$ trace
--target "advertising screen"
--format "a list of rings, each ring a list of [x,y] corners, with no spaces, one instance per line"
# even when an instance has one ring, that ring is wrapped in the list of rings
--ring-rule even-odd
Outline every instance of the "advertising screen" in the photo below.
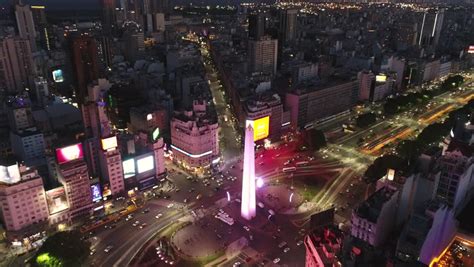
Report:
[[[132,159],[130,159],[123,161],[122,165],[123,165],[124,178],[128,178],[134,176],[135,176],[136,172],[135,167],[135,161],[132,157]]]
[[[138,173],[144,173],[144,172],[152,170],[154,167],[154,159],[152,155],[137,160],[137,165]]]
[[[98,201],[102,199],[102,193],[101,195],[100,185],[98,184],[93,184],[92,186],[91,184],[92,201],[94,202]]]
[[[470,45],[468,49],[468,53],[470,54],[474,54],[474,45]]]
[[[387,76],[382,74],[380,75],[376,75],[376,82],[386,82],[387,78]]]
[[[56,153],[57,161],[59,164],[68,162],[74,160],[83,158],[83,153],[82,144],[78,143],[78,144],[73,145],[57,149],[56,148]]]
[[[54,82],[59,83],[64,82],[64,80],[63,71],[60,69],[58,69],[53,71],[52,70],[52,74]]]
[[[21,176],[19,170],[19,168],[17,164],[14,164],[10,166],[6,166],[0,165],[0,182],[11,184],[12,183],[16,183],[20,181],[21,180]]]
[[[49,213],[52,214],[65,210],[69,207],[68,206],[66,195],[64,188],[65,187],[57,187],[59,188],[52,189],[48,191],[46,191],[46,197],[49,210]]]
[[[154,129],[152,133],[152,141],[154,142],[158,139],[160,132],[158,127]]]
[[[255,120],[247,120],[246,122],[246,126],[251,125],[253,125],[252,126],[254,130],[254,141],[257,141],[265,138],[268,137],[269,133],[269,116],[268,116]]]
[[[102,149],[105,150],[113,149],[117,147],[117,140],[116,136],[112,136],[112,137],[105,138],[101,140]]]

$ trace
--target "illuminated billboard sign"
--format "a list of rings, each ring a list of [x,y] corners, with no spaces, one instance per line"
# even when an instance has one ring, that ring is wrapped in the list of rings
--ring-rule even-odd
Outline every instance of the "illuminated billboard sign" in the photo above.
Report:
[[[115,149],[117,146],[117,140],[116,136],[112,136],[112,137],[105,138],[101,140],[102,149],[104,150],[108,150]]]
[[[128,178],[134,176],[135,176],[136,172],[135,167],[135,161],[132,157],[132,159],[130,159],[123,161],[122,166],[123,166],[124,178]]]
[[[64,82],[64,80],[63,71],[60,69],[58,69],[53,71],[52,70],[52,74],[54,82],[59,83]]]
[[[387,76],[382,74],[378,75],[376,75],[376,82],[386,82],[387,78]]]
[[[150,156],[145,157],[137,160],[137,167],[138,173],[143,173],[154,169],[154,158],[151,154]]]
[[[474,54],[474,45],[470,45],[468,49],[468,53],[470,54]]]
[[[60,212],[67,209],[68,208],[68,204],[66,195],[64,187],[57,187],[59,188],[52,189],[48,191],[46,191],[46,198],[49,210],[50,215],[53,214]]]
[[[152,141],[154,142],[158,139],[160,132],[158,127],[154,129],[152,133]]]
[[[68,162],[74,160],[83,158],[83,153],[82,144],[78,143],[78,144],[73,145],[57,149],[56,148],[56,152],[57,162],[60,164]]]
[[[18,165],[15,162],[15,164],[8,166],[6,166],[0,165],[0,182],[6,183],[10,184],[19,182],[21,179],[21,178]]]
[[[254,141],[257,141],[265,138],[268,137],[269,133],[269,116],[268,116],[255,120],[247,120],[246,123],[246,128],[249,124],[253,126],[254,132]]]
[[[98,184],[93,184],[92,186],[91,184],[91,188],[92,200],[93,202],[100,201],[102,198],[101,190],[100,189],[100,185]]]

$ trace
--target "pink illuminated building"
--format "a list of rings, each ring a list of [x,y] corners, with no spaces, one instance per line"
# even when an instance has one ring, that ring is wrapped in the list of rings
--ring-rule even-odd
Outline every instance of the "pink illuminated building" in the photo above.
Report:
[[[243,171],[242,186],[241,212],[241,216],[245,219],[250,220],[256,216],[256,192],[255,169],[254,131],[251,125],[249,124],[246,129],[245,136],[244,159]]]
[[[171,135],[173,159],[185,167],[191,169],[195,169],[201,167],[207,167],[217,162],[219,157],[218,128],[217,118],[208,112],[205,101],[194,101],[193,106],[193,110],[175,114],[171,121]]]
[[[12,231],[17,231],[34,224],[47,221],[49,215],[45,192],[42,180],[37,171],[15,163],[15,164],[0,165],[0,204],[2,221],[7,230]]]

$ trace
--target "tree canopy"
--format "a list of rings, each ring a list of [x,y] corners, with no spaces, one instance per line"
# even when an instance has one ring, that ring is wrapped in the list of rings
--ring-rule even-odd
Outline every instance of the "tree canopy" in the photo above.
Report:
[[[82,240],[81,235],[79,231],[64,231],[62,232],[58,232],[47,238],[43,245],[37,252],[32,263],[33,266],[52,267],[61,266],[68,267],[83,266],[84,261],[86,260],[90,252],[90,246],[89,242]]]

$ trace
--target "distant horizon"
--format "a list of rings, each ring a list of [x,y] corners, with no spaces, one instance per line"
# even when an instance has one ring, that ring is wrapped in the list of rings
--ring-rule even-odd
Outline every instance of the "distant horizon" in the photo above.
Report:
[[[99,0],[23,0],[23,3],[33,5],[42,5],[46,6],[51,9],[62,9],[60,10],[69,9],[89,9],[100,9]],[[239,0],[199,0],[195,1],[183,0],[171,0],[170,3],[177,5],[181,5],[186,3],[205,4],[237,4],[243,1]],[[0,0],[0,5],[5,6],[14,1],[15,0]]]

